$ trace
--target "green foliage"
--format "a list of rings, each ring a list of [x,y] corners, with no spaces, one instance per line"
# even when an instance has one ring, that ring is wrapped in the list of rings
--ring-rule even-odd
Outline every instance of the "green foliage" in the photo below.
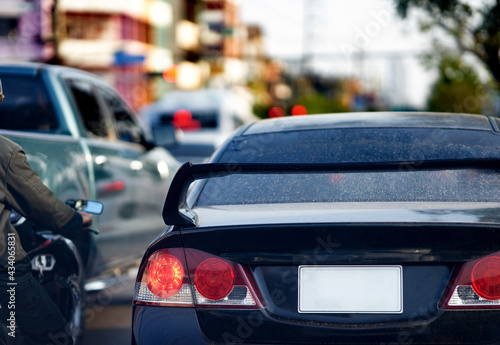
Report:
[[[484,103],[488,101],[489,95],[484,85],[481,83],[477,74],[472,67],[463,62],[458,56],[443,55],[438,64],[438,77],[432,87],[428,100],[428,110],[432,111],[443,112],[481,113]]]
[[[422,31],[429,31],[433,29],[441,30],[454,40],[456,47],[462,53],[470,53],[483,63],[484,67],[490,72],[498,87],[500,83],[500,1],[446,0],[393,0],[398,13],[402,18],[406,18],[413,7],[426,14],[420,22]]]
[[[289,108],[284,109],[286,115],[291,114],[291,108],[295,105],[303,105],[307,110],[307,114],[317,114],[330,113],[347,112],[351,110],[339,100],[333,99],[333,100],[322,94],[317,92],[312,92],[295,99],[289,104]],[[253,104],[253,112],[260,118],[264,119],[269,117],[269,111],[272,105],[268,103],[260,103],[258,102]]]
[[[261,103],[254,103],[253,108],[253,113],[257,116],[262,119],[268,118],[268,112],[270,108],[269,104]]]
[[[266,83],[262,80],[253,80],[248,83],[248,87],[252,93],[255,99],[253,106],[253,113],[260,118],[264,119],[268,117],[268,111],[271,106],[272,101],[267,89],[268,87]]]
[[[417,7],[422,8],[429,12],[433,12],[440,13],[446,15],[452,15],[459,14],[463,16],[471,16],[473,11],[470,5],[463,1],[457,0],[396,0],[396,7],[398,14],[404,18],[406,18],[408,14],[410,7]]]
[[[301,97],[294,100],[294,104],[299,104],[305,106],[309,114],[334,113],[341,112],[345,112],[350,111],[348,107],[344,106],[340,100],[330,99],[322,94],[315,92]]]

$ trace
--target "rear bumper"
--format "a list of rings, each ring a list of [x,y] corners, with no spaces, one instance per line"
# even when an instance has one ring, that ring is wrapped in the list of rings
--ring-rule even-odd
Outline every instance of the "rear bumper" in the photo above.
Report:
[[[133,306],[132,333],[132,345],[165,345],[169,344],[182,345],[206,345],[210,344],[204,337],[200,329],[196,315],[196,311],[192,308],[184,308],[141,306]]]
[[[444,312],[432,322],[397,327],[381,327],[371,328],[357,327],[343,330],[320,326],[310,327],[308,336],[314,341],[305,342],[302,338],[305,334],[294,334],[293,329],[288,328],[286,322],[267,324],[252,325],[248,322],[243,322],[245,313],[236,313],[232,322],[227,323],[226,312],[217,311],[203,312],[199,316],[194,308],[184,308],[141,306],[133,306],[132,345],[222,345],[237,344],[242,343],[263,345],[268,344],[255,333],[280,334],[278,344],[309,344],[313,343],[322,344],[376,344],[387,343],[410,344],[500,344],[498,337],[498,324],[495,320],[500,320],[500,313],[495,311],[485,312],[478,311],[460,312]],[[215,341],[208,338],[199,326],[198,317],[204,318],[208,317],[211,321],[205,321],[208,333],[217,333],[223,328],[235,330],[233,332],[225,332],[219,335],[222,339]],[[216,322],[223,322],[223,325]]]

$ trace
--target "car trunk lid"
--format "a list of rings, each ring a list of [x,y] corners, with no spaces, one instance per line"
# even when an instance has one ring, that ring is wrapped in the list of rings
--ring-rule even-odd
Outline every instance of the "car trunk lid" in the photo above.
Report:
[[[500,230],[496,225],[480,224],[378,222],[367,224],[343,222],[333,224],[310,221],[303,224],[249,224],[236,226],[204,227],[182,231],[184,247],[197,249],[223,258],[249,268],[264,299],[265,310],[237,310],[214,308],[201,308],[197,310],[200,325],[207,336],[215,341],[231,342],[316,344],[338,342],[353,344],[364,343],[399,342],[411,339],[415,343],[438,344],[454,342],[479,343],[484,341],[475,338],[467,330],[471,326],[487,329],[488,319],[476,314],[444,311],[438,307],[453,272],[465,262],[496,251],[500,238]],[[307,284],[307,280],[300,282],[299,270],[310,270],[317,278],[323,276],[317,268],[325,270],[332,278],[323,281],[328,283],[315,290],[310,285],[304,292],[322,294],[326,289],[345,293],[359,281],[367,284],[370,280],[355,280],[361,276],[356,270],[363,268],[372,275],[374,288],[382,286],[374,280],[383,278],[383,269],[400,270],[400,276],[388,281],[391,287],[397,290],[396,283],[401,278],[401,297],[391,296],[401,303],[400,309],[370,310],[365,298],[360,309],[352,311],[346,309],[334,310],[331,303],[320,311],[313,310],[299,298],[300,283]],[[346,270],[348,282],[340,280],[334,290],[336,271],[340,268]],[[485,343],[500,340],[500,331],[484,333]],[[371,287],[364,287],[356,291],[369,292]],[[489,311],[490,315],[498,315],[498,311]],[[300,312],[299,307],[305,307],[307,312]]]

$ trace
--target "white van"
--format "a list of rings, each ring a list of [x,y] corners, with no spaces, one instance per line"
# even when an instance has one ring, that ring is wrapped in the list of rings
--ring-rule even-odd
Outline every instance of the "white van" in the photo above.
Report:
[[[163,132],[165,136],[170,132],[161,130],[173,126],[182,130],[182,135],[177,145],[168,147],[169,151],[181,162],[188,161],[199,163],[207,159],[215,150],[235,129],[244,124],[257,120],[252,111],[252,103],[247,95],[238,91],[225,89],[201,89],[192,91],[173,91],[168,93],[158,101],[140,110],[142,117],[151,127],[154,133]]]

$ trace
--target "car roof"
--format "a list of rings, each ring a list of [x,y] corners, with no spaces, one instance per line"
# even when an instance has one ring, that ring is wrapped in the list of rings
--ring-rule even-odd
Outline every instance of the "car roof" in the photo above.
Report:
[[[428,128],[455,129],[489,131],[495,131],[497,125],[486,116],[482,115],[447,113],[409,112],[353,112],[351,113],[325,114],[309,116],[287,117],[265,120],[253,123],[241,134],[246,135],[270,133],[303,130],[328,129],[367,128]]]
[[[98,76],[92,73],[82,70],[70,67],[57,65],[53,65],[41,63],[33,62],[2,62],[0,65],[0,74],[6,76],[10,75],[19,76],[35,76],[39,75],[43,71],[48,71],[57,73],[63,71],[67,73],[69,72],[74,73],[78,73],[78,75],[82,77],[86,76],[101,80]]]
[[[3,75],[11,75],[9,74],[15,75],[36,76],[40,71],[44,65],[40,63],[36,63],[24,62],[14,63],[2,62],[0,65],[0,73]]]

